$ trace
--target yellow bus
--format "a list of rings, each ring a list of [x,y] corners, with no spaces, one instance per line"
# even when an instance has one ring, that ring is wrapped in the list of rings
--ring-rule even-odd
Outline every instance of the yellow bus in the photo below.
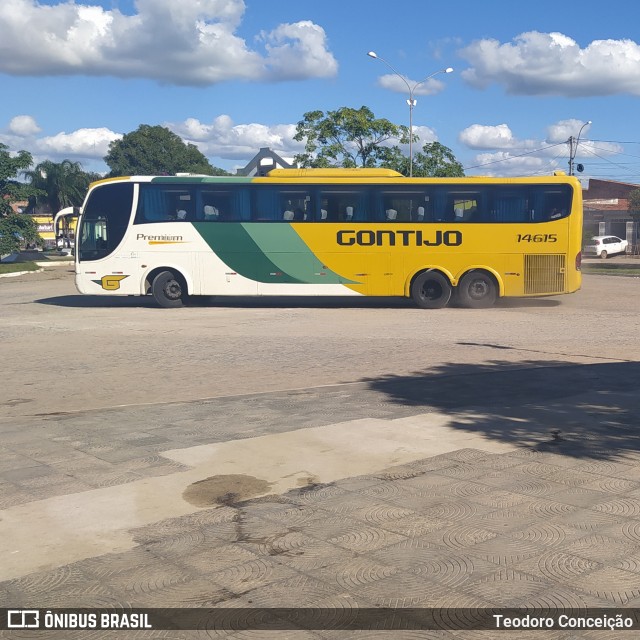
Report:
[[[189,296],[321,295],[396,296],[411,297],[420,308],[444,308],[454,296],[460,306],[479,308],[491,306],[497,298],[509,296],[543,296],[575,292],[581,285],[582,195],[578,180],[560,173],[546,177],[498,178],[408,178],[388,169],[274,169],[265,177],[148,176],[107,179],[91,185],[81,211],[76,244],[76,286],[81,293],[103,295],[150,295],[163,307],[181,307]]]

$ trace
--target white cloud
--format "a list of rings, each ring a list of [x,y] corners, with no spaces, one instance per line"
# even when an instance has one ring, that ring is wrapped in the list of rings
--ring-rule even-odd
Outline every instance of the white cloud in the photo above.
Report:
[[[47,136],[39,139],[34,143],[39,153],[55,157],[101,159],[107,154],[110,143],[121,138],[122,134],[115,133],[106,128],[84,128],[68,133],[62,132],[52,136]]]
[[[303,150],[304,143],[292,140],[296,130],[296,124],[279,124],[269,126],[257,123],[235,124],[228,115],[220,115],[207,125],[192,117],[177,123],[163,123],[166,127],[178,135],[187,143],[194,143],[206,157],[240,161],[238,166],[243,166],[263,147],[269,147],[287,159]],[[0,142],[8,145],[11,151],[16,152],[21,149],[27,149],[33,154],[35,163],[45,159],[57,161],[68,158],[94,164],[104,158],[111,142],[122,138],[123,134],[104,127],[96,128],[86,128],[44,136],[37,135],[41,130],[32,116],[25,115],[13,117],[5,135],[0,132]],[[425,132],[431,131],[425,127]]]
[[[551,175],[555,169],[566,170],[562,158],[539,157],[532,155],[519,157],[507,151],[499,151],[494,153],[483,153],[476,156],[472,166],[465,168],[466,175],[490,175],[511,176],[534,175]]]
[[[378,85],[383,88],[396,92],[408,95],[411,88],[414,95],[434,95],[441,92],[445,88],[445,84],[441,81],[434,78],[430,78],[424,82],[416,81],[403,76],[402,78],[397,75],[391,74],[382,75],[378,80]]]
[[[563,142],[568,140],[572,135],[575,139],[581,131],[581,137],[586,137],[592,125],[588,124],[583,121],[575,119],[560,120],[556,123],[547,127],[547,141],[550,143]]]
[[[336,60],[327,49],[326,35],[321,27],[309,21],[303,21],[293,24],[283,24],[270,33],[262,33],[268,55],[267,61],[270,72],[276,79],[302,79],[308,77],[330,77],[336,75],[338,66]]]
[[[460,142],[473,149],[506,149],[519,145],[507,123],[493,126],[474,124],[461,131],[459,135]]]
[[[209,157],[217,157],[225,159],[241,159],[250,160],[261,147],[268,147],[283,156],[292,156],[302,151],[305,144],[293,140],[296,130],[296,124],[282,124],[269,126],[257,123],[241,124],[236,125],[228,115],[221,115],[214,119],[211,124],[205,124],[194,118],[189,118],[181,123],[168,123],[164,125],[188,142],[195,144],[203,154]]]
[[[41,129],[33,117],[28,115],[20,115],[13,117],[9,124],[8,130],[10,134],[21,137],[26,137],[35,135],[41,131]]]
[[[518,139],[507,124],[494,126],[474,124],[460,132],[459,141],[472,149],[488,151],[477,155],[468,168],[473,172],[479,172],[491,175],[522,175],[549,174],[555,170],[568,170],[569,146],[569,137],[576,139],[584,121],[576,119],[566,119],[549,125],[546,129],[546,140]],[[594,142],[585,139],[591,125],[586,125],[582,131],[579,147],[574,149],[575,157],[587,160],[596,156],[603,157],[623,153],[623,147],[617,143]]]
[[[21,115],[12,118],[4,134],[0,132],[0,143],[6,144],[13,153],[24,149],[31,153],[36,164],[44,160],[61,161],[65,159],[71,159],[93,166],[100,166],[104,170],[103,158],[107,154],[109,145],[113,141],[121,138],[122,134],[114,132],[106,128],[82,128],[68,133],[60,132],[54,135],[44,136],[37,136],[42,131],[33,116]]]
[[[414,124],[413,130],[414,134],[418,136],[419,139],[417,143],[418,147],[421,149],[424,144],[434,142],[438,140],[438,137],[434,129],[427,126],[415,126]]]
[[[135,15],[125,15],[116,9],[106,10],[99,6],[80,5],[72,1],[50,6],[41,5],[35,0],[3,0],[0,4],[0,72],[16,75],[104,75],[151,78],[164,83],[184,85],[209,85],[232,79],[273,81],[334,76],[337,71],[337,62],[327,47],[326,35],[321,27],[309,21],[281,25],[272,31],[261,33],[259,40],[264,43],[264,54],[249,48],[244,39],[234,34],[241,22],[245,7],[243,0],[202,0],[187,2],[171,0],[137,0]]]
[[[632,40],[595,40],[583,49],[572,38],[560,33],[543,33],[532,31],[517,36],[512,42],[503,44],[493,39],[477,40],[458,53],[473,66],[460,74],[466,81],[475,87],[484,88],[494,83],[504,85],[508,94],[525,95],[596,96],[620,94],[640,95],[640,77],[638,70],[640,63],[640,45]]]

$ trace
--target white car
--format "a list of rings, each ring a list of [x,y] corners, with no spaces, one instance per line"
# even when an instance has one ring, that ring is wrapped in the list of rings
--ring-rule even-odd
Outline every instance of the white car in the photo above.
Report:
[[[596,236],[592,238],[593,243],[585,248],[585,253],[594,253],[600,258],[605,259],[609,256],[616,254],[625,253],[628,245],[627,241],[615,236],[607,235],[609,236]]]

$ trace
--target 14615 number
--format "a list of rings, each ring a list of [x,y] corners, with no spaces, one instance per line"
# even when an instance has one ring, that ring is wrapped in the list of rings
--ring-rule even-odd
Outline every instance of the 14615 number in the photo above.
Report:
[[[557,234],[517,234],[517,242],[548,242],[552,243],[557,242]]]

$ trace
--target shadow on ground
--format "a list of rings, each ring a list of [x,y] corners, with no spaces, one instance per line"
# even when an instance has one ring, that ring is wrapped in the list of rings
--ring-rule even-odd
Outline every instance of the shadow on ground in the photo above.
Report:
[[[169,310],[160,308],[150,296],[107,296],[85,295],[66,295],[39,299],[33,302],[39,304],[71,308],[155,308],[163,312],[184,312],[191,308],[317,308],[372,309],[398,308],[413,310],[417,313],[432,314],[440,311],[418,309],[411,299],[399,297],[350,297],[310,296],[195,296],[190,298],[186,306],[179,309]],[[558,306],[562,303],[558,299],[535,298],[505,298],[497,301],[496,308],[549,308]],[[450,306],[455,307],[461,312],[473,312],[459,306],[453,301]]]
[[[577,457],[607,459],[640,455],[640,362],[610,362],[591,364],[572,364],[558,360],[531,360],[516,362],[493,360],[479,364],[462,364],[448,363],[406,376],[389,375],[365,380],[370,389],[383,394],[390,402],[405,406],[435,408],[451,416],[450,427],[503,442],[555,450],[560,453]]]

